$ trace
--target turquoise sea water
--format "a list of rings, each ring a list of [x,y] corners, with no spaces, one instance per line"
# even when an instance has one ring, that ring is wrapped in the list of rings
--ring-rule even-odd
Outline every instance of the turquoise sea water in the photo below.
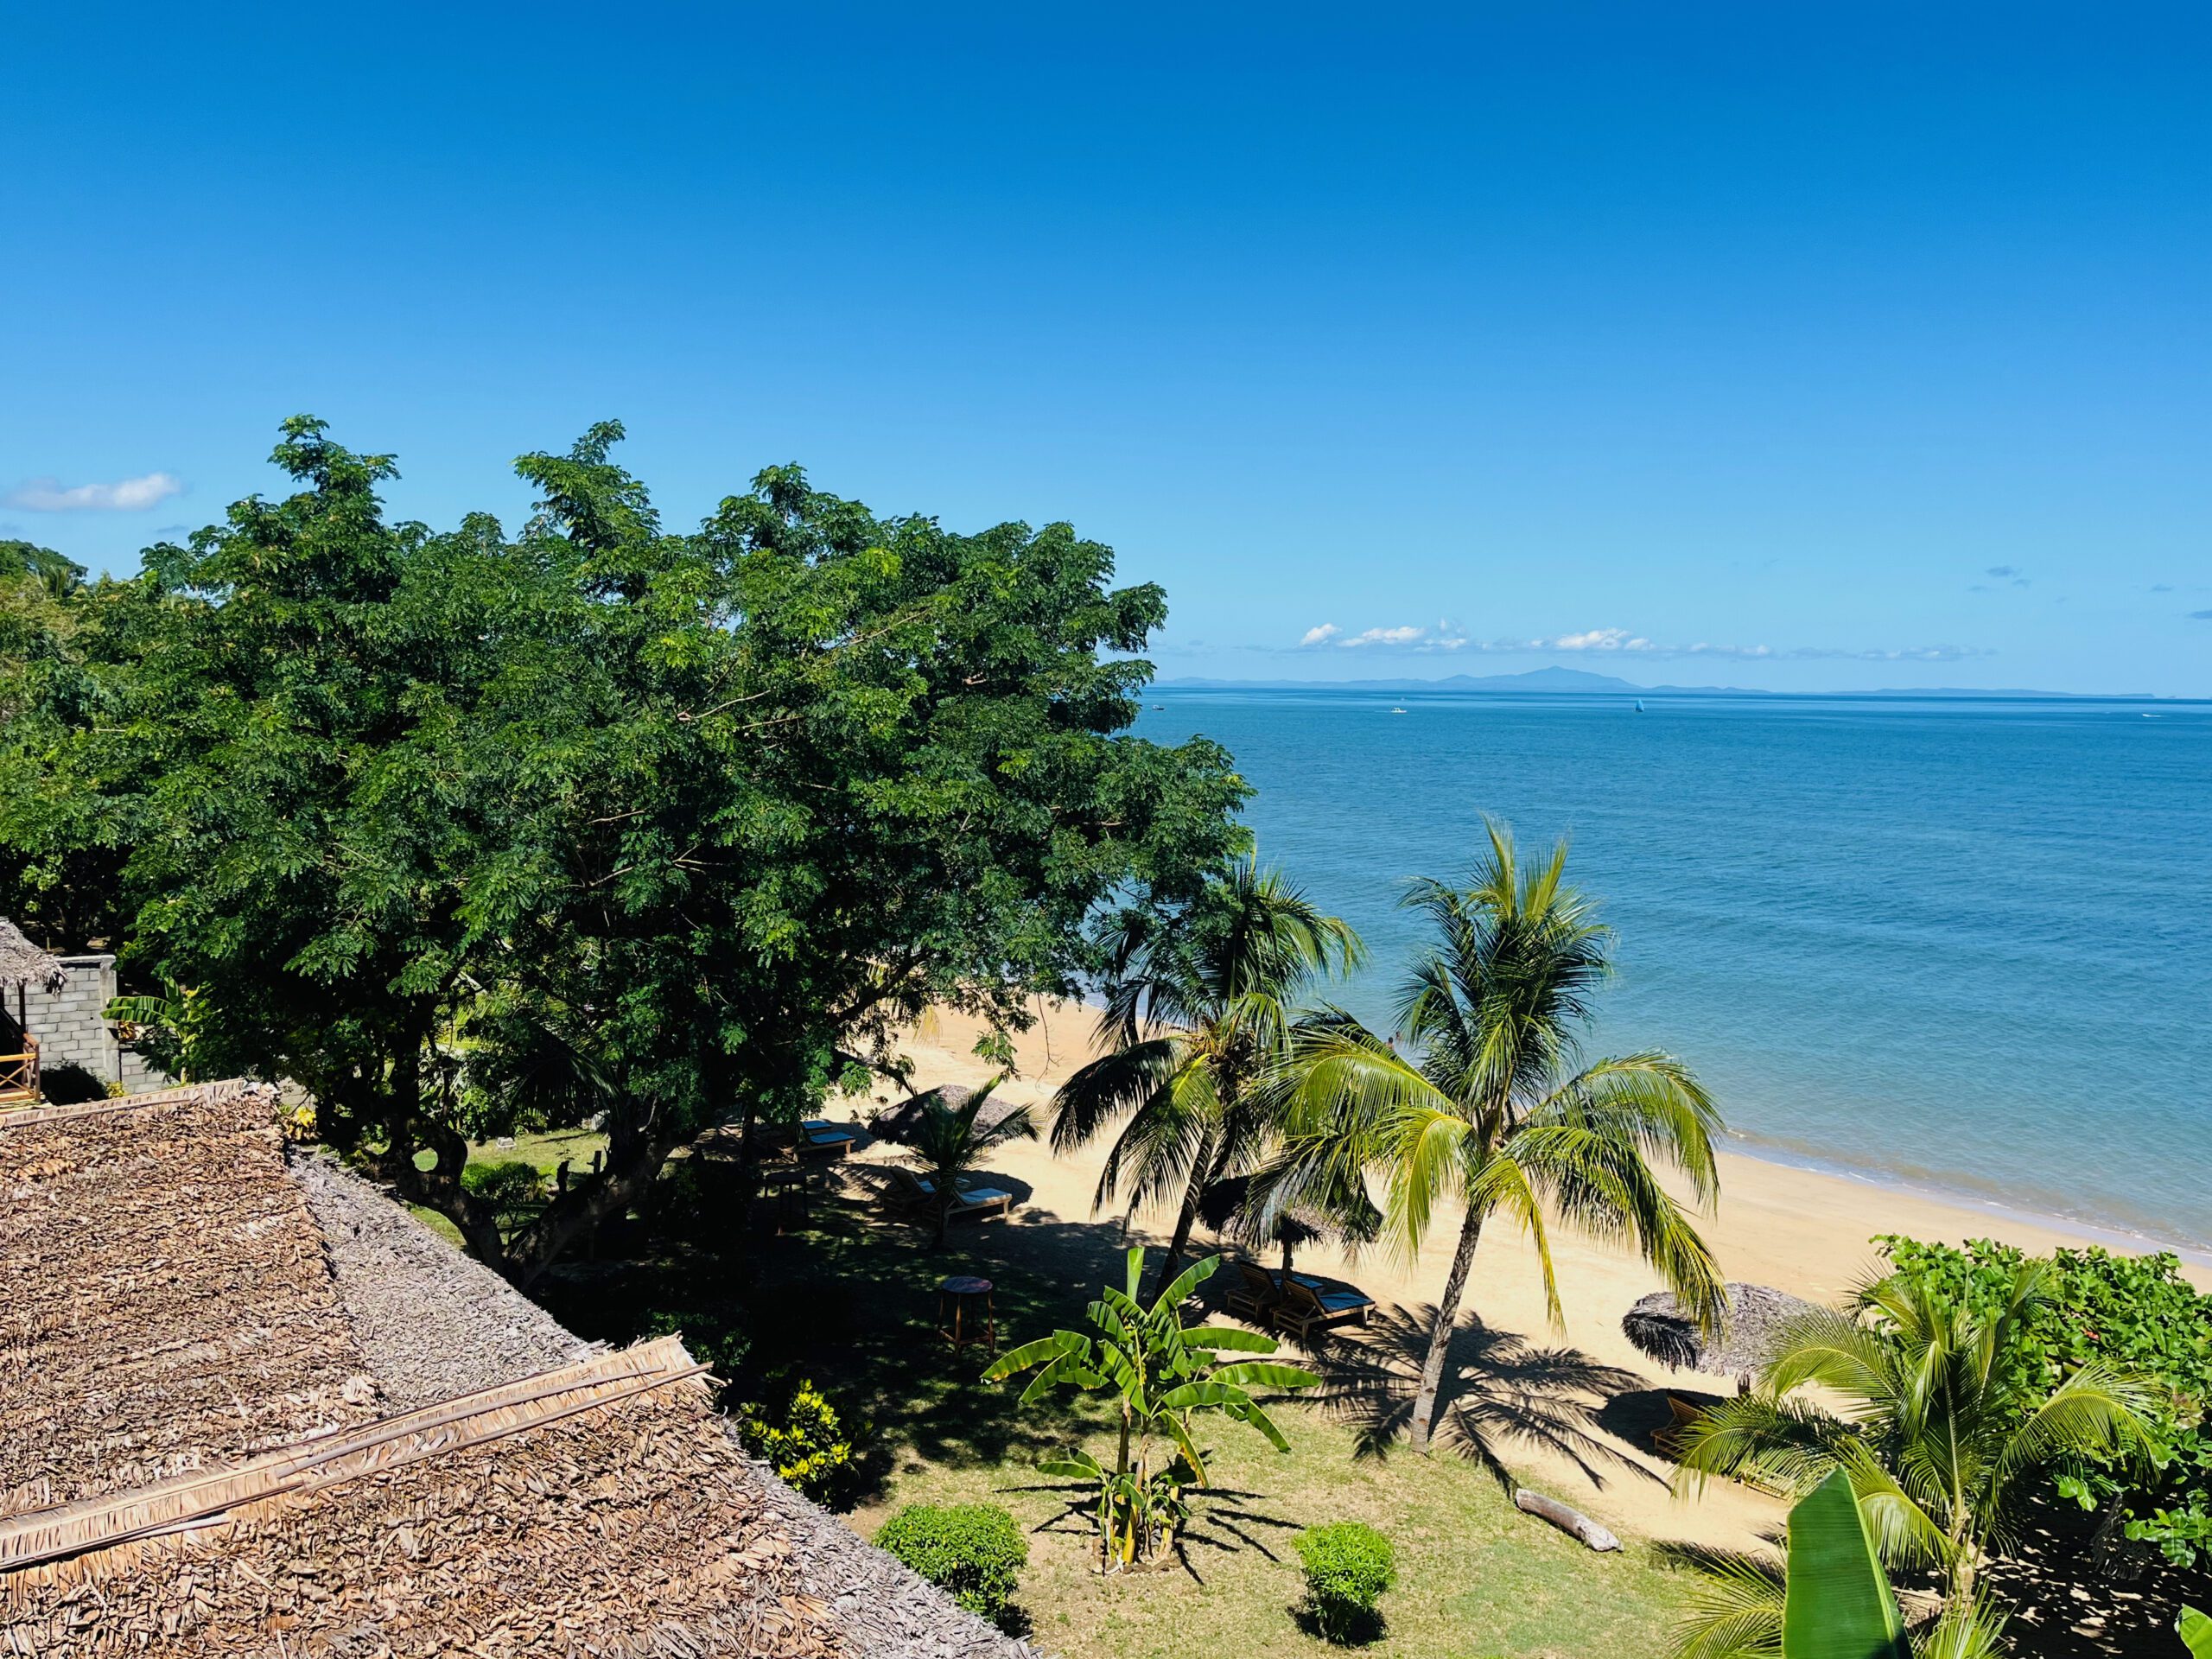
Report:
[[[2212,706],[2106,702],[1648,698],[1640,715],[1630,699],[1154,689],[1137,730],[1165,741],[1200,732],[1227,745],[1258,793],[1247,811],[1262,853],[1361,929],[1376,960],[1336,997],[1370,1020],[1386,1020],[1417,924],[1395,906],[1407,876],[1464,873],[1487,812],[1510,820],[1527,849],[1571,836],[1571,868],[1618,931],[1619,978],[1603,998],[1599,1043],[1669,1048],[1696,1065],[1750,1150],[1960,1194],[2201,1249],[2212,1246]]]

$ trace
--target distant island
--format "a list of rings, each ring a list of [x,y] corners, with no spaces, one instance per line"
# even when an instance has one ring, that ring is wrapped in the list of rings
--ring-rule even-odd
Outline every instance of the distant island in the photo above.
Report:
[[[1392,692],[1559,693],[1620,696],[1689,696],[1764,698],[1794,697],[2007,698],[2140,701],[2161,700],[2148,693],[2070,693],[2012,688],[1888,688],[1869,690],[1806,693],[1715,686],[1641,685],[1611,676],[1556,665],[1517,673],[1485,676],[1459,674],[1440,678],[1398,677],[1351,680],[1249,680],[1193,677],[1168,678],[1154,683],[1161,689],[1326,690]]]

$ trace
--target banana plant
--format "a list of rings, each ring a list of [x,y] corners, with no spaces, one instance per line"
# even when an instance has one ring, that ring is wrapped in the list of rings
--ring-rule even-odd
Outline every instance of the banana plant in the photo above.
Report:
[[[2212,1659],[2212,1618],[2193,1607],[2183,1606],[2175,1628],[2193,1659]]]
[[[1783,1619],[1783,1659],[1912,1659],[1902,1614],[1847,1475],[1840,1471],[1830,1474],[1790,1511],[1788,1522],[1789,1571]]]
[[[1060,1386],[1109,1396],[1119,1417],[1117,1455],[1112,1467],[1077,1446],[1039,1461],[1039,1471],[1053,1478],[1084,1481],[1095,1486],[1102,1568],[1122,1572],[1170,1548],[1188,1512],[1187,1489],[1207,1485],[1206,1454],[1193,1434],[1192,1420],[1199,1412],[1215,1412],[1254,1428],[1281,1452],[1289,1445],[1251,1390],[1305,1389],[1319,1382],[1317,1375],[1294,1365],[1257,1358],[1224,1361],[1223,1354],[1269,1355],[1276,1344],[1264,1335],[1240,1328],[1184,1325],[1179,1310],[1198,1287],[1220,1268],[1219,1255],[1198,1261],[1161,1291],[1147,1308],[1138,1301],[1146,1252],[1139,1246],[1128,1251],[1126,1288],[1105,1287],[1086,1310],[1091,1332],[1062,1330],[1006,1352],[983,1373],[983,1381],[997,1382],[1034,1370],[1020,1402],[1026,1407]]]

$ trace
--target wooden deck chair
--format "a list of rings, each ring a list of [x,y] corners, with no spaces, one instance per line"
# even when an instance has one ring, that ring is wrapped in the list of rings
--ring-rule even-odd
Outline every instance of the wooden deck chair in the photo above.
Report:
[[[1239,1281],[1226,1287],[1224,1301],[1228,1311],[1234,1316],[1265,1329],[1272,1323],[1273,1312],[1281,1299],[1276,1275],[1248,1261],[1239,1260],[1235,1262]]]
[[[1374,1300],[1353,1287],[1318,1289],[1294,1274],[1282,1287],[1282,1301],[1274,1315],[1279,1327],[1301,1342],[1310,1344],[1314,1332],[1348,1324],[1365,1325]]]

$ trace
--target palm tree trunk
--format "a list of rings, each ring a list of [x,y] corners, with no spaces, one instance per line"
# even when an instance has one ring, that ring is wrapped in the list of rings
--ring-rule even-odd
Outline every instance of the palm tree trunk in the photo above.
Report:
[[[1467,1210],[1451,1267],[1438,1306],[1409,1424],[1412,1449],[1424,1456],[1429,1452],[1449,1342],[1455,1330],[1459,1303],[1480,1236],[1484,1214],[1472,1206]]]
[[[1149,1304],[1173,1280],[1199,1213],[1201,1198],[1211,1172],[1212,1147],[1210,1137],[1199,1157],[1193,1159],[1191,1175],[1169,1244],[1145,1300]]]

